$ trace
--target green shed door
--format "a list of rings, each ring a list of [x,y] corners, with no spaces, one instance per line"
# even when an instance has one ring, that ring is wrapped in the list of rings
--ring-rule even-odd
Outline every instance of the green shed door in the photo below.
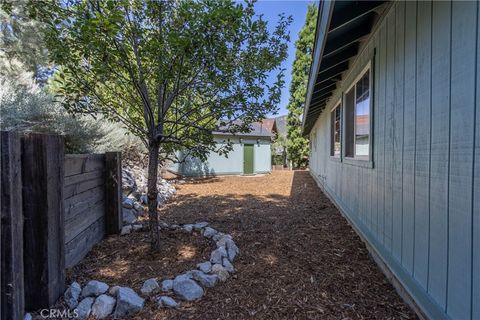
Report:
[[[244,174],[253,174],[254,172],[254,145],[252,144],[244,144],[244,164],[243,162],[244,168]]]

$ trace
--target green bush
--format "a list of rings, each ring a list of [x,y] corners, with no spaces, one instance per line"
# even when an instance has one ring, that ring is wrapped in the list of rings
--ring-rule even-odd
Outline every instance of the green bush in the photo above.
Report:
[[[60,105],[54,102],[52,97],[40,89],[31,78],[28,73],[19,73],[17,77],[0,76],[0,126],[2,130],[9,130],[29,132],[52,133],[61,134],[65,136],[65,144],[66,152],[71,153],[86,153],[94,151],[98,140],[104,135],[100,123],[91,120],[84,117],[74,117],[66,112]]]

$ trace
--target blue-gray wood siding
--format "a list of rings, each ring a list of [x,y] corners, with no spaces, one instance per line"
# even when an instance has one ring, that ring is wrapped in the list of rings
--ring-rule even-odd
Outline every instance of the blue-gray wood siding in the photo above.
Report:
[[[311,132],[312,146],[310,163],[311,173],[343,210],[348,217],[379,253],[411,294],[430,316],[457,319],[480,319],[480,116],[477,110],[480,98],[480,61],[479,2],[410,1],[393,3],[366,43]],[[340,101],[342,94],[371,59],[374,65],[373,94],[373,167],[361,166],[351,161],[339,161],[330,157],[330,109]]]

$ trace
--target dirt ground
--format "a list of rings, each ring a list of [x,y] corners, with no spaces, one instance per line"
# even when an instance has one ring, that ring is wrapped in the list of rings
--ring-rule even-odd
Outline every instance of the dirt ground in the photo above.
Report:
[[[146,308],[131,319],[325,319],[407,319],[416,318],[414,314],[402,300],[369,256],[364,244],[333,205],[318,188],[307,171],[276,171],[271,174],[258,177],[222,177],[188,182],[178,186],[177,197],[161,210],[161,220],[170,223],[190,223],[198,221],[206,221],[217,230],[231,234],[242,252],[235,262],[236,273],[228,281],[208,290],[202,300],[192,303],[182,303],[181,310],[170,310],[158,309],[153,302],[146,303]],[[164,235],[166,252],[154,258],[161,260],[153,270],[159,278],[166,278],[180,270],[186,271],[203,260],[210,247],[196,238],[187,239],[181,235]],[[116,257],[123,261],[133,258],[128,267],[119,263],[111,270],[121,270],[116,275],[101,266],[101,262],[92,266],[89,274],[80,266],[75,275],[96,276],[111,283],[120,279],[138,289],[141,284],[134,274],[148,275],[149,271],[141,267],[142,261],[154,259],[141,255],[137,258],[125,253]],[[103,254],[112,254],[112,246],[105,239],[87,258],[91,262],[100,261]],[[138,238],[125,244],[145,241],[142,237]],[[187,251],[187,258],[177,258],[183,255],[181,248]]]

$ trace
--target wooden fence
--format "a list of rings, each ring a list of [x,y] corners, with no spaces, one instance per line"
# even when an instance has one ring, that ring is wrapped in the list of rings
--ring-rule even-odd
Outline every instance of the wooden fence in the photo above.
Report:
[[[0,230],[1,244],[1,306],[0,311],[1,319],[23,319],[23,312],[51,306],[65,290],[65,268],[75,265],[88,253],[91,248],[107,234],[119,233],[121,226],[121,154],[116,152],[112,153],[88,155],[64,155],[64,138],[56,135],[30,134],[21,134],[2,131],[1,136],[1,226]]]
[[[65,155],[65,169],[63,195],[64,200],[65,242],[65,262],[67,267],[71,267],[80,261],[88,252],[92,246],[104,237],[105,233],[105,154],[95,154],[93,155]]]

